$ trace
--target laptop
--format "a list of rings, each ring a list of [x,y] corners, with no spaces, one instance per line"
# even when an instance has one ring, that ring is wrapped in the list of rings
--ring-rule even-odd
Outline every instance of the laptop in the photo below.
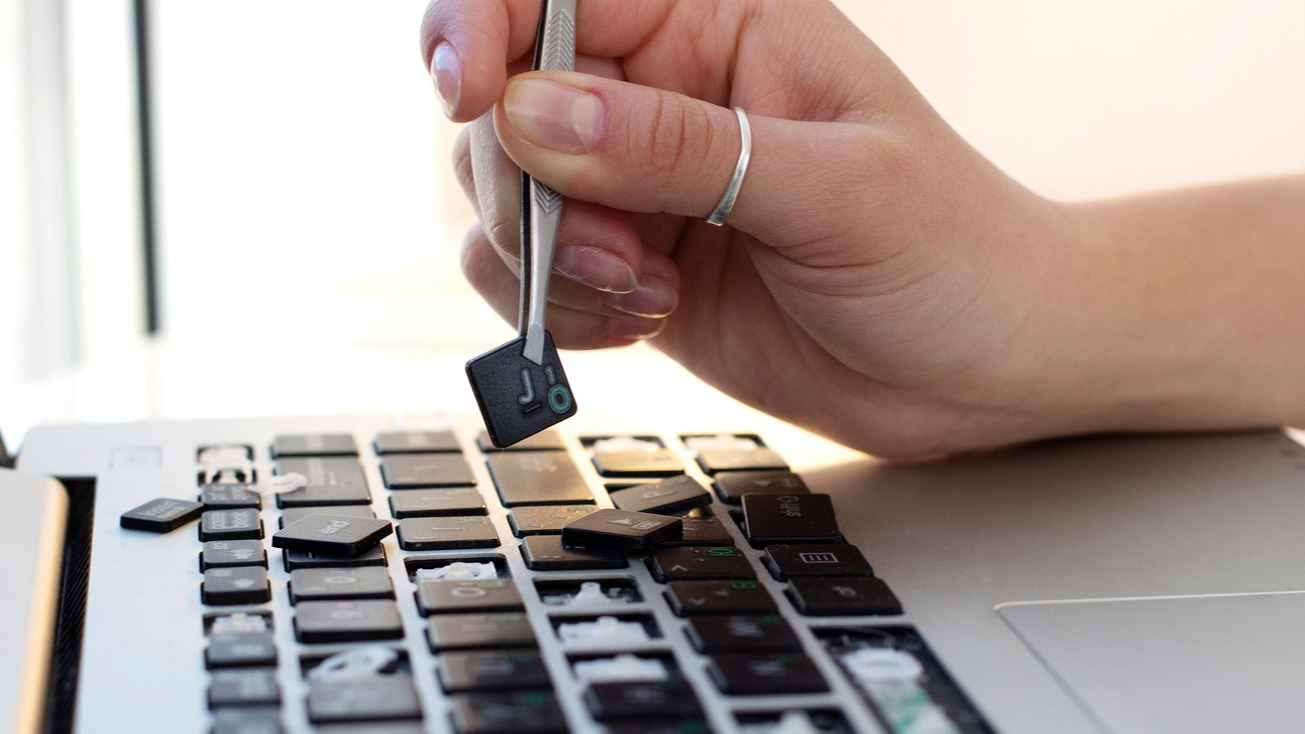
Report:
[[[732,403],[684,405],[683,420],[641,419],[642,396],[617,413],[590,410],[506,451],[487,444],[478,416],[455,405],[448,414],[280,417],[39,426],[25,435],[13,470],[0,470],[0,496],[10,521],[0,541],[0,725],[14,732],[798,732],[1096,734],[1299,731],[1305,718],[1305,570],[1305,450],[1290,432],[1087,437],[923,463],[884,464]],[[385,535],[317,551],[284,546],[287,528],[324,515],[343,527],[359,518],[386,527]],[[670,536],[581,536],[576,526],[612,511],[617,535],[651,516],[680,523]]]

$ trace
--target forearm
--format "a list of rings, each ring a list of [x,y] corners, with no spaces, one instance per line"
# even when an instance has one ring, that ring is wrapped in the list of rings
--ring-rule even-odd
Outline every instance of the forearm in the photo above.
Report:
[[[1242,427],[1305,423],[1305,175],[1161,193],[1067,206],[1077,237],[1056,282],[1060,294],[1052,293],[1057,321],[1070,325],[1060,337],[1064,374],[1077,376],[1080,385],[1064,385],[1065,399],[1082,390],[1079,420],[1091,422],[1087,430],[1152,430]]]

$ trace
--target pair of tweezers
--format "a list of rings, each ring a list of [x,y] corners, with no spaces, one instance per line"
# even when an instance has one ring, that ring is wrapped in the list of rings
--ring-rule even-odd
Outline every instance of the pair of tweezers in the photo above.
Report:
[[[525,340],[523,356],[537,365],[542,364],[545,341],[545,316],[550,278],[563,197],[522,170],[521,183],[521,255],[522,273],[518,332]],[[574,70],[576,28],[575,24],[576,0],[543,0],[533,63],[534,70]]]

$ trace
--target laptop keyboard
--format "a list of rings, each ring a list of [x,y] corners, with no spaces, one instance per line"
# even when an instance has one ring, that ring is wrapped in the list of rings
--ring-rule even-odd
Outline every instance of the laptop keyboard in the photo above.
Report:
[[[213,734],[299,732],[526,734],[534,732],[693,733],[718,731],[794,734],[876,731],[917,734],[991,732],[904,616],[899,600],[858,548],[845,543],[829,496],[812,491],[778,451],[757,435],[569,436],[552,429],[505,451],[443,431],[277,436],[270,447],[236,443],[197,447],[199,593],[203,608],[205,696]],[[195,516],[186,497],[165,506],[133,509],[135,528],[165,532]]]

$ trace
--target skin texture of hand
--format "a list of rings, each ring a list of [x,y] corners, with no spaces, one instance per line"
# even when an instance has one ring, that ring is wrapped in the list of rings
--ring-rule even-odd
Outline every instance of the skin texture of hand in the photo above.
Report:
[[[469,123],[454,153],[459,177],[483,223],[467,236],[463,266],[470,281],[507,320],[516,320],[519,166],[566,196],[547,324],[560,348],[608,348],[646,339],[713,385],[751,405],[861,450],[893,459],[986,448],[1068,433],[1242,425],[1278,420],[1256,405],[1231,414],[1201,412],[1228,391],[1194,386],[1210,369],[1191,370],[1211,351],[1206,339],[1177,333],[1158,361],[1128,355],[1150,336],[1133,314],[1135,301],[1153,305],[1146,317],[1183,318],[1184,286],[1149,297],[1146,279],[1101,280],[1129,272],[1138,240],[1178,244],[1181,236],[1161,214],[1150,229],[1118,224],[1139,209],[1112,204],[1074,207],[1043,200],[1009,179],[948,127],[877,47],[825,0],[580,0],[577,72],[528,72],[539,8],[538,0],[433,0],[423,21],[422,48],[450,118]],[[704,224],[727,184],[740,150],[734,105],[748,111],[753,133],[752,163],[727,227]],[[1299,195],[1300,181],[1270,186],[1280,195]],[[1153,255],[1163,273],[1164,246]]]

